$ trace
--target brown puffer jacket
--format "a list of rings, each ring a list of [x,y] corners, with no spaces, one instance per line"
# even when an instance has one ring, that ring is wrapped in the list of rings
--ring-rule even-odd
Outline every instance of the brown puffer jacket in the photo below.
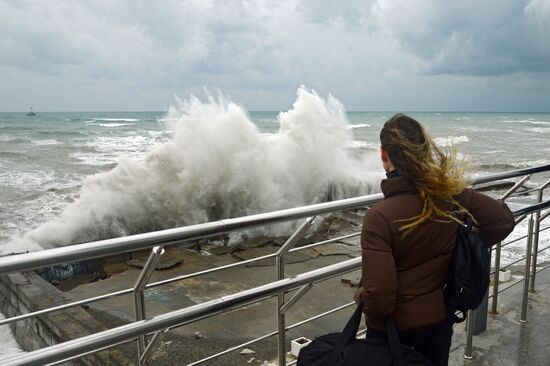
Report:
[[[361,296],[367,320],[367,326],[384,332],[385,328],[384,319],[391,315],[400,331],[415,331],[443,321],[447,316],[443,293],[443,289],[457,235],[458,224],[430,221],[420,225],[403,238],[398,228],[406,223],[397,220],[408,219],[421,213],[422,203],[413,182],[407,178],[399,176],[381,181],[381,186],[385,199],[370,209],[364,219],[361,239],[362,251],[362,285],[364,290]],[[456,198],[474,217],[478,223],[480,236],[488,243],[492,245],[504,239],[514,229],[514,218],[508,206],[502,202],[470,189],[466,189]],[[452,209],[449,203],[439,204],[442,209]]]

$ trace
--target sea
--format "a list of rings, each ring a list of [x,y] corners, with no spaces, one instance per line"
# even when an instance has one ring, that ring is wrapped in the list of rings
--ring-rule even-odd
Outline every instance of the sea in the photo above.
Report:
[[[248,111],[245,107],[222,96],[178,100],[166,111],[136,112],[43,112],[35,108],[36,115],[0,112],[0,253],[5,254],[37,250],[263,212],[377,192],[384,174],[379,159],[379,130],[394,112],[346,111],[345,106],[332,96],[325,98],[303,88],[298,91],[296,101],[288,110],[267,112]],[[423,124],[440,147],[454,149],[467,164],[472,177],[550,163],[550,113],[406,112]],[[502,261],[509,263],[525,251],[525,241],[520,241],[505,248]],[[264,228],[261,234],[281,235],[290,232],[294,223]],[[533,197],[520,196],[509,200],[512,209],[535,202]],[[17,352],[7,329],[0,329],[0,338],[5,339],[9,352]],[[532,177],[532,185],[550,179],[549,173]],[[523,222],[509,238],[520,237],[526,230]],[[540,248],[550,245],[548,231],[541,236]],[[541,253],[539,261],[550,260],[550,251]]]

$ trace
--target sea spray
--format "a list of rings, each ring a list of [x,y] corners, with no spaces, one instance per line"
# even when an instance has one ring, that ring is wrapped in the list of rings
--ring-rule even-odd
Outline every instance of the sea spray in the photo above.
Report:
[[[180,101],[170,109],[165,119],[174,130],[172,138],[166,142],[153,148],[143,161],[138,162],[122,156],[111,171],[87,177],[84,181],[78,199],[67,207],[60,216],[13,240],[2,248],[4,252],[18,252],[91,241],[270,211],[370,193],[379,177],[368,173],[370,164],[351,155],[347,147],[353,141],[343,105],[330,95],[326,100],[301,86],[292,109],[278,115],[279,131],[273,134],[261,134],[242,107],[221,96],[213,97],[209,95],[205,103],[192,95],[188,100]],[[285,223],[261,229],[262,234],[277,235],[289,233],[297,223]]]

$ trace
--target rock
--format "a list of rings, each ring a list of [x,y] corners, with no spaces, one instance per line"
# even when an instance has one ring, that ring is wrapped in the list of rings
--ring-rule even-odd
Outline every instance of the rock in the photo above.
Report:
[[[479,184],[475,185],[475,189],[482,192],[487,191],[512,188],[510,187],[514,186],[515,182],[511,181],[502,181],[498,182],[491,182]]]
[[[244,349],[239,353],[243,355],[255,354],[256,352],[250,349],[246,348]]]
[[[213,246],[207,249],[207,252],[213,255],[221,255],[228,254],[230,251],[230,247],[228,246]]]
[[[184,259],[166,256],[161,258],[155,266],[155,270],[162,270],[172,268],[184,262],[183,260]],[[143,268],[147,262],[147,258],[134,258],[126,262],[127,265],[138,268]]]
[[[321,255],[323,256],[336,255],[352,255],[353,251],[349,249],[347,245],[339,244],[326,244],[328,245],[323,245],[313,248],[316,251]]]
[[[127,264],[123,263],[112,263],[104,266],[103,270],[108,273],[113,274],[121,273],[125,271],[129,268]]]
[[[356,235],[358,236],[342,239],[337,241],[337,243],[341,243],[350,246],[359,246],[360,244],[360,235]],[[345,235],[341,235],[339,236],[343,236]]]
[[[332,218],[330,223],[329,230],[332,231],[340,233],[346,231],[352,231],[356,225],[354,225],[348,222],[343,220],[340,218]]]
[[[315,258],[319,257],[320,254],[312,248],[305,248],[307,249],[303,249],[296,252],[294,253],[301,253],[310,256],[311,258]]]
[[[265,246],[271,243],[272,239],[266,236],[261,236],[253,238],[249,238],[237,244],[236,247],[242,250],[247,250],[252,248],[256,248]]]
[[[69,291],[78,286],[89,283],[97,281],[102,280],[108,277],[105,273],[93,273],[89,274],[80,274],[59,282],[59,283],[56,287],[60,290],[65,292]]]
[[[359,287],[362,274],[361,276],[361,270],[348,273],[342,276],[341,281],[348,284],[353,287]]]
[[[246,362],[249,363],[249,364],[255,361],[257,359],[253,357]]]
[[[203,337],[203,336],[200,332],[196,331],[194,334],[195,339],[202,339]]]

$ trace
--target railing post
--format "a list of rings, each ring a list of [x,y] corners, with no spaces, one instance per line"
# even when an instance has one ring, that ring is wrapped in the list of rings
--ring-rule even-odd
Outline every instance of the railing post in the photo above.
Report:
[[[520,322],[524,323],[527,322],[526,316],[528,300],[529,285],[531,257],[532,244],[533,234],[533,225],[534,221],[533,218],[533,214],[531,214],[529,219],[528,226],[526,257],[525,262],[524,287],[521,312]]]
[[[300,226],[282,246],[278,250],[275,258],[276,262],[277,280],[285,279],[284,261],[284,257],[289,250],[304,236],[307,231],[314,223],[314,217],[310,217],[305,219],[303,223]],[[278,362],[279,366],[286,366],[286,344],[285,346],[286,328],[285,313],[283,308],[285,299],[283,290],[277,294],[277,315],[278,337]]]
[[[497,306],[498,302],[499,277],[500,273],[501,247],[502,243],[500,242],[496,244],[495,251],[495,260],[493,280],[493,289],[490,313],[493,314],[498,314]],[[500,200],[504,201],[521,187],[531,178],[531,174],[524,176],[520,181],[515,183],[513,187],[512,187],[500,197]],[[482,320],[483,324],[483,329],[485,329],[487,320],[485,315],[485,319],[477,319]]]
[[[534,228],[533,247],[533,254],[531,274],[529,292],[535,292],[535,286],[536,268],[538,256],[538,250],[539,236],[541,216],[541,212],[537,211],[535,214]],[[537,203],[542,202],[544,189],[550,184],[550,179],[538,189],[537,196]]]
[[[163,246],[155,246],[152,250],[134,286],[134,306],[136,322],[145,319],[146,314],[144,304],[144,290],[146,285],[149,280],[160,257],[164,252]],[[139,366],[146,363],[142,363],[142,356],[146,348],[146,336],[144,335],[138,337],[137,345],[138,353],[138,360]]]
[[[493,279],[493,283],[492,300],[490,314],[498,314],[497,306],[498,300],[499,280],[500,264],[501,248],[502,242],[498,242],[495,247],[495,262]]]
[[[169,327],[165,329],[160,331],[155,332],[153,336],[149,343],[146,347],[141,355],[139,355],[139,364],[141,365],[145,365],[153,354],[154,350],[168,331],[169,331]]]
[[[472,352],[473,334],[475,323],[475,310],[468,310],[467,313],[466,328],[467,326],[466,333],[466,340],[464,356],[465,359],[472,359],[473,357]]]

